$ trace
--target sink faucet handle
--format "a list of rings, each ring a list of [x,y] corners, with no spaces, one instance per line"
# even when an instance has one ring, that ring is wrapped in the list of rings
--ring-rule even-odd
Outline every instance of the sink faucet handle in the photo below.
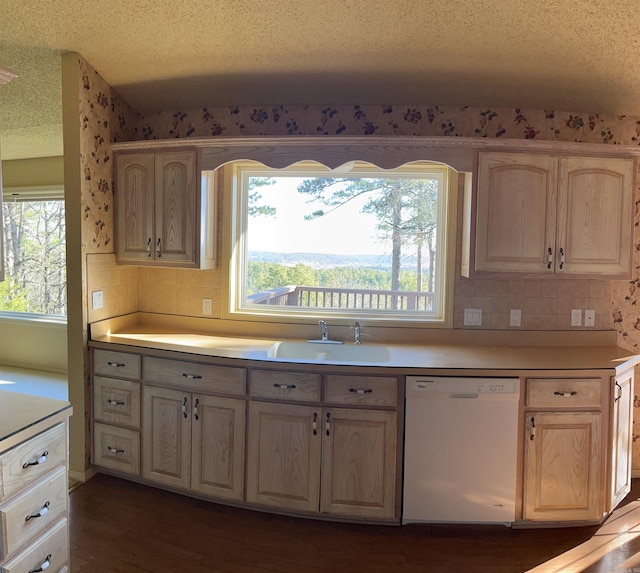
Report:
[[[325,320],[319,320],[318,323],[321,329],[322,336],[322,340],[324,341],[328,340],[328,328]]]
[[[360,343],[360,324],[357,320],[354,325],[354,344],[359,345]]]

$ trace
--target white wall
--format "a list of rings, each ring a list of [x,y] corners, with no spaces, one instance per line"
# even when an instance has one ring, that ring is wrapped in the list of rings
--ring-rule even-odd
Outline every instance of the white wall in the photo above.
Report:
[[[9,366],[51,371],[66,374],[68,362],[67,357],[67,324],[58,322],[0,318],[0,364]]]

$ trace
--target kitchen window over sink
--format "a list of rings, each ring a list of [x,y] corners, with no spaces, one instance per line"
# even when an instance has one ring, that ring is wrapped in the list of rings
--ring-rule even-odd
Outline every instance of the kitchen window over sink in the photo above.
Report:
[[[382,169],[370,163],[356,161],[331,169],[316,162],[300,162],[283,169],[269,168],[259,162],[235,162],[223,168],[222,178],[232,205],[229,304],[230,315],[260,317],[267,319],[288,318],[313,319],[330,317],[382,321],[413,321],[449,325],[451,317],[451,284],[454,259],[456,173],[446,166],[424,161],[411,162],[393,169]]]

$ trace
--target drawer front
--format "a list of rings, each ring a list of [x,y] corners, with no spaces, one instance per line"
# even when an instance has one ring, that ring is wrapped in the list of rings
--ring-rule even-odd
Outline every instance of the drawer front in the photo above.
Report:
[[[69,562],[68,520],[64,518],[47,531],[39,538],[13,558],[7,561],[0,569],[0,573],[28,573],[32,571],[42,571],[51,567],[51,571],[61,571]]]
[[[562,408],[601,407],[601,378],[581,379],[526,379],[526,406],[539,408],[554,407]]]
[[[329,375],[326,378],[326,390],[325,399],[326,403],[340,404],[386,406],[397,406],[398,382],[397,378],[386,377],[349,376]]]
[[[241,368],[218,366],[168,359],[149,357],[144,357],[144,380],[149,382],[166,384],[191,391],[203,391],[234,395],[244,395],[246,391],[246,370]]]
[[[22,489],[27,485],[39,479],[57,466],[66,465],[67,446],[65,424],[58,425],[13,448],[0,456],[0,501]]]
[[[296,401],[309,401],[316,402],[320,400],[320,375],[311,373],[300,373],[256,370],[251,372],[250,377],[250,395],[253,397],[282,399]]]
[[[67,509],[67,490],[68,486],[65,467],[60,467],[54,473],[50,474],[4,505],[0,507],[0,522],[5,523],[5,529],[2,537],[1,558],[5,557],[37,536],[66,513]]]
[[[95,376],[93,392],[94,408],[94,416],[95,420],[140,428],[140,384],[136,382]]]
[[[133,475],[140,475],[140,435],[138,431],[95,423],[94,428],[94,465]]]
[[[139,379],[141,368],[141,356],[134,354],[94,349],[93,354],[93,372],[99,375],[110,376],[129,379]]]

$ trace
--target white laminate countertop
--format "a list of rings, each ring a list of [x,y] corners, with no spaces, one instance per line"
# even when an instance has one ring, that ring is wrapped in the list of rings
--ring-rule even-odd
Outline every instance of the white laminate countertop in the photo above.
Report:
[[[31,429],[34,433],[54,424],[71,415],[72,411],[71,405],[68,401],[49,398],[0,389],[0,451],[4,451],[22,440],[21,434],[29,434]]]
[[[623,369],[640,363],[640,356],[615,345],[543,345],[425,344],[376,344],[363,342],[361,346],[377,349],[365,354],[373,359],[335,361],[326,359],[292,358],[280,358],[273,356],[273,346],[279,342],[275,339],[238,337],[183,331],[172,327],[165,330],[158,324],[131,323],[116,329],[105,329],[93,331],[91,339],[95,346],[105,348],[109,344],[193,354],[199,356],[230,358],[279,363],[317,364],[430,370],[435,369],[502,370]],[[378,359],[376,350],[389,357],[382,360]]]

